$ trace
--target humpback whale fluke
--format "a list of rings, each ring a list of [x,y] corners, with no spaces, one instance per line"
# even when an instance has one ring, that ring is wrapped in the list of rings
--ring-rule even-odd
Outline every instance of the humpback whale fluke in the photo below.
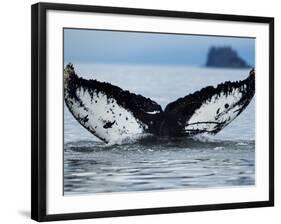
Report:
[[[68,64],[64,70],[64,96],[65,102],[68,108],[77,121],[84,127],[93,134],[104,141],[109,142],[143,134],[150,134],[158,136],[191,136],[205,132],[215,134],[224,128],[242,112],[250,102],[255,93],[255,72],[252,68],[248,77],[241,81],[232,82],[228,81],[224,83],[220,84],[216,87],[208,86],[202,89],[168,104],[164,110],[157,103],[150,99],[130,92],[122,89],[109,83],[83,79],[76,74],[72,64]]]

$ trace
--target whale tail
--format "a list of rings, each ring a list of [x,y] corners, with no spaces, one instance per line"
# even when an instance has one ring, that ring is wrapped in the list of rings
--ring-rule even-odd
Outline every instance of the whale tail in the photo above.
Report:
[[[64,70],[64,97],[67,107],[78,122],[89,131],[96,136],[106,142],[113,141],[117,139],[128,138],[146,133],[158,136],[190,136],[205,132],[207,133],[216,134],[232,121],[247,107],[254,95],[255,91],[255,71],[251,70],[250,74],[245,80],[234,82],[227,82],[220,84],[216,87],[210,86],[204,88],[168,104],[164,110],[154,101],[148,98],[129,92],[111,84],[94,80],[87,80],[80,77],[76,74],[72,64],[68,64]]]

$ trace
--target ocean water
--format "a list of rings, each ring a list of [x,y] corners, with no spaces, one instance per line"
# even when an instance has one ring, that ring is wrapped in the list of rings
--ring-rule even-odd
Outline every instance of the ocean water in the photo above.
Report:
[[[65,105],[64,112],[64,195],[116,192],[146,191],[178,189],[244,186],[255,184],[255,97],[245,110],[229,125],[215,136],[205,135],[197,136],[191,139],[183,138],[178,139],[158,138],[150,137],[136,141],[132,140],[122,144],[108,145],[99,140],[80,125],[73,117]],[[106,81],[125,89],[152,99],[164,108],[170,102],[209,85],[216,85],[222,82],[240,80],[247,77],[250,69],[219,69],[181,66],[129,65],[110,65],[74,63],[75,70],[81,77]]]

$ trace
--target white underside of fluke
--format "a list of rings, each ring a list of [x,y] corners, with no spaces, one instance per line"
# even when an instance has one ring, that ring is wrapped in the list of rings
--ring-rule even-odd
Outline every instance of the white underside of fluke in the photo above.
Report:
[[[82,88],[78,88],[76,92],[77,97],[81,100],[82,104],[78,103],[80,102],[66,96],[67,100],[66,101],[68,107],[74,116],[79,122],[83,126],[91,131],[93,134],[109,143],[121,141],[128,138],[134,138],[144,133],[146,126],[134,117],[132,113],[119,105],[115,99],[108,96],[102,92],[94,91],[92,97],[88,91]]]
[[[228,124],[234,119],[236,118],[239,112],[241,105],[237,104],[242,97],[242,93],[237,88],[232,90],[232,92],[216,94],[209,100],[203,103],[201,107],[197,109],[187,123],[185,129],[186,132],[190,132],[198,130],[210,132],[215,131],[218,124],[226,122],[224,126]]]

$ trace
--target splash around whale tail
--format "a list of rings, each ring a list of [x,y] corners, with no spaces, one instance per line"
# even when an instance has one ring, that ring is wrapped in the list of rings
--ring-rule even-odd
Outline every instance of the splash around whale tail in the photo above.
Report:
[[[106,142],[110,142],[122,139],[126,139],[145,134],[150,134],[158,136],[191,136],[202,133],[208,133],[215,134],[221,130],[237,117],[249,104],[255,93],[255,71],[251,70],[250,74],[245,80],[233,82],[227,82],[220,84],[216,87],[210,86],[204,88],[168,104],[164,110],[154,101],[149,98],[129,92],[109,83],[83,79],[76,74],[72,64],[68,64],[64,70],[64,99],[67,106],[74,117],[83,127],[102,140]]]

